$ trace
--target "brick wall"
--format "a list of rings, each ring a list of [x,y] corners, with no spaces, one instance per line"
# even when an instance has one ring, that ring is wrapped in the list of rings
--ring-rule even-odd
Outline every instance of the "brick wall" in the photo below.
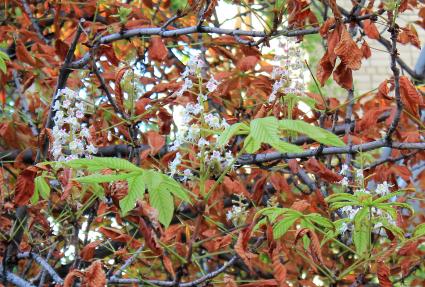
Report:
[[[390,63],[390,56],[383,45],[376,41],[366,37],[368,43],[371,48],[372,53],[372,57],[362,62],[362,66],[359,71],[355,71],[353,75],[355,88],[358,92],[365,92],[377,88],[381,82],[391,76]],[[398,43],[397,47],[400,57],[413,69],[419,56],[420,51],[421,50],[410,44],[404,45]],[[403,27],[408,23],[412,23],[419,18],[415,15],[410,11],[406,11],[399,16],[398,24]],[[414,25],[417,30],[421,44],[421,45],[425,44],[425,31],[417,25]],[[378,20],[377,27],[380,32],[384,31],[384,32],[380,34],[389,40],[389,33],[385,30],[385,26],[378,23],[384,20]]]

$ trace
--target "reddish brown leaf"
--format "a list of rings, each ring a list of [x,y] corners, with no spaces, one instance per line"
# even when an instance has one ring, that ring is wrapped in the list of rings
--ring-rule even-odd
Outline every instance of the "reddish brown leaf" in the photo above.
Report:
[[[129,67],[123,67],[116,73],[115,80],[115,94],[116,102],[121,112],[125,113],[124,108],[124,97],[123,92],[121,88],[121,83],[120,83],[128,68]]]
[[[168,55],[168,50],[165,45],[161,37],[157,36],[156,36],[151,37],[151,38],[148,51],[150,59],[156,61],[162,61],[166,59]]]
[[[86,261],[88,261],[93,258],[94,254],[95,248],[101,244],[102,242],[101,240],[97,240],[90,243],[83,247],[80,253],[81,258]]]
[[[55,45],[56,53],[61,59],[62,61],[65,60],[66,55],[67,55],[69,48],[69,47],[66,43],[59,39],[56,39],[55,41]]]
[[[319,32],[322,37],[328,36],[327,35],[331,26],[335,24],[335,18],[331,17],[324,22],[320,28]]]
[[[380,261],[378,261],[377,264],[378,268],[377,269],[377,273],[380,287],[392,287],[393,285],[389,278],[390,274],[390,269],[384,262]]]
[[[306,200],[299,200],[295,202],[294,202],[290,208],[301,212],[304,211],[310,207],[312,205]]]
[[[398,37],[397,41],[403,44],[407,44],[409,43],[420,49],[420,43],[417,32],[413,25],[408,25],[408,26],[404,28],[400,28],[402,29],[402,32],[398,34]]]
[[[362,53],[364,58],[367,59],[370,57],[371,57],[371,50],[369,46],[366,41],[363,41],[361,48]]]
[[[317,78],[321,85],[322,86],[324,86],[325,83],[332,73],[334,66],[330,61],[328,52],[326,52],[321,59],[317,68]]]
[[[419,118],[419,107],[424,104],[423,103],[423,98],[418,92],[414,86],[409,79],[405,76],[401,76],[399,81],[400,83],[400,95],[405,109],[411,114]]]
[[[31,166],[26,169],[19,174],[17,178],[15,190],[14,203],[19,206],[26,205],[34,193],[34,180],[37,173],[37,168],[33,166]]]
[[[241,71],[245,71],[252,70],[254,69],[259,60],[257,56],[247,56],[238,61],[237,66]]]
[[[18,59],[19,60],[28,64],[35,67],[37,64],[35,60],[30,54],[22,42],[23,41],[17,40],[16,51],[16,55]]]
[[[101,260],[100,262],[99,260],[94,262],[89,266],[85,272],[83,280],[83,286],[92,287],[104,287],[106,284],[106,276],[102,268]]]
[[[273,250],[272,257],[273,274],[277,282],[279,287],[284,287],[289,285],[286,284],[287,270],[284,264],[282,264],[280,257],[280,251],[277,247]]]
[[[157,239],[151,228],[149,228],[144,219],[140,217],[139,224],[139,229],[144,238],[146,246],[154,252],[155,254],[160,255],[163,253],[161,248],[159,244],[157,243]]]
[[[227,274],[225,274],[224,277],[223,282],[224,280],[224,287],[238,287],[237,283],[235,281],[232,276],[231,276]]]
[[[175,274],[172,262],[170,258],[168,256],[164,255],[163,254],[162,261],[163,259],[163,264],[165,268],[167,271],[168,272],[174,277],[175,277]]]
[[[295,240],[294,244],[305,235],[309,236],[310,242],[309,248],[310,254],[308,255],[311,255],[314,261],[319,264],[324,264],[323,258],[321,250],[320,240],[315,232],[311,230],[306,228],[298,229],[295,235]]]
[[[352,70],[346,66],[342,61],[335,70],[333,74],[334,79],[339,85],[345,89],[352,89],[353,85],[353,81]]]
[[[250,237],[251,232],[251,228],[249,227],[243,230],[243,231],[239,233],[238,239],[234,247],[234,250],[248,267],[252,272],[253,270],[252,263],[251,261],[257,256],[247,250],[248,245],[248,241]]]
[[[151,150],[151,154],[157,154],[165,144],[165,138],[155,131],[149,131],[145,133],[146,139],[147,137],[148,145],[150,146]]]
[[[378,30],[376,26],[370,19],[367,19],[363,21],[365,35],[366,34],[369,38],[374,39],[379,39],[380,37],[379,31]]]
[[[334,51],[337,56],[341,59],[342,63],[348,68],[352,70],[356,70],[360,69],[361,65],[361,60],[363,55],[361,51],[348,32],[344,26],[344,29],[342,30],[341,39],[337,46],[336,46]]]
[[[72,287],[74,284],[74,280],[77,278],[82,278],[84,275],[84,273],[78,270],[71,270],[66,276],[64,280],[64,282],[63,286],[66,287]]]
[[[258,286],[265,287],[270,287],[279,286],[276,280],[274,279],[264,279],[262,280],[258,280],[252,283],[248,283],[240,285],[240,287],[260,287]]]

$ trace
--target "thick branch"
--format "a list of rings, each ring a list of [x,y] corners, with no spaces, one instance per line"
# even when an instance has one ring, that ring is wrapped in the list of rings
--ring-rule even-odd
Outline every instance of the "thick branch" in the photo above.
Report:
[[[247,36],[258,38],[271,37],[278,36],[295,37],[312,34],[316,34],[319,32],[319,28],[313,28],[297,30],[293,30],[285,29],[277,31],[271,35],[269,35],[265,32],[261,31],[251,31],[235,29],[227,29],[204,26],[193,26],[177,29],[164,31],[162,27],[137,28],[104,36],[98,39],[97,44],[107,44],[118,40],[127,39],[134,37],[149,36],[157,35],[163,37],[174,37],[191,34],[204,33],[211,34],[228,35],[236,37]],[[74,69],[79,69],[88,64],[91,58],[91,53],[87,52],[82,58],[73,62],[68,67]],[[352,16],[344,20],[345,24],[354,21],[360,21],[376,17],[376,14],[372,13],[357,17]],[[381,14],[381,11],[377,12]],[[330,27],[334,29],[334,26]]]

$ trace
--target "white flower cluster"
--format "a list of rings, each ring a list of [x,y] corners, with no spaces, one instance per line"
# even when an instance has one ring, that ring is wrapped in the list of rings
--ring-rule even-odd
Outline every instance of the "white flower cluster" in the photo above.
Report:
[[[286,94],[297,94],[301,95],[305,92],[304,69],[304,65],[302,61],[303,57],[300,46],[293,38],[287,38],[284,43],[279,43],[279,48],[283,51],[283,55],[276,54],[274,61],[278,62],[279,64],[283,64],[283,66],[274,67],[271,75],[275,82],[273,85],[272,91],[269,97],[269,102],[273,102],[276,100],[276,96],[279,91],[282,91]]]
[[[238,195],[238,200],[232,200],[233,205],[231,209],[227,211],[226,216],[227,220],[233,223],[234,226],[237,226],[241,224],[245,221],[247,213],[248,204],[244,202],[245,198],[241,195]]]
[[[221,168],[227,167],[235,160],[230,152],[224,153],[214,150],[214,146],[202,135],[201,130],[207,128],[214,130],[221,130],[226,128],[230,125],[217,114],[212,112],[206,113],[204,109],[208,94],[214,92],[220,84],[212,75],[206,85],[207,94],[203,94],[201,88],[197,98],[197,103],[188,103],[184,108],[181,117],[182,122],[169,149],[174,151],[179,149],[185,143],[197,145],[200,150],[198,154],[198,158],[203,158],[204,162],[210,162],[219,163]],[[184,82],[182,88],[175,93],[180,97],[186,91],[191,88],[193,84],[189,77],[194,76],[200,77],[201,70],[205,65],[204,61],[198,56],[194,55],[189,61],[184,72],[182,74]],[[181,163],[181,155],[177,153],[175,158],[169,165],[170,174],[173,176],[179,174],[183,176],[182,181],[190,179],[193,175],[190,169],[184,170],[182,174],[178,167]]]
[[[85,125],[80,123],[80,121],[84,116],[85,107],[84,103],[79,100],[76,92],[68,88],[58,90],[57,98],[53,110],[55,111],[53,133],[53,138],[54,138],[51,150],[54,159],[60,161],[71,160],[83,155],[88,156],[97,153],[97,149],[94,145],[90,144],[91,136],[89,130]],[[63,151],[66,147],[68,148],[70,153],[69,155],[65,155]]]
[[[193,76],[197,74],[202,68],[206,66],[206,65],[199,55],[193,55],[189,60],[186,66],[185,70],[181,75],[183,76],[183,80],[184,82],[182,86],[175,94],[178,96],[182,96],[184,92],[188,90],[193,87],[193,83],[189,76]]]
[[[349,223],[345,222],[341,225],[340,231],[342,234],[350,230],[352,230],[353,226],[352,222],[354,218],[360,209],[360,207],[354,206],[346,206],[339,209],[350,221]],[[377,184],[376,190],[371,191],[364,188],[358,189],[354,193],[362,192],[360,193],[373,194],[379,196],[387,195],[391,192],[389,188],[393,186],[384,181],[383,183]],[[371,216],[375,218],[380,218],[387,221],[390,225],[396,225],[394,218],[388,213],[384,212],[378,208],[372,207],[371,212]],[[378,234],[385,235],[381,229],[383,223],[376,223],[373,228],[373,232]],[[343,165],[341,173],[345,172],[349,169]],[[361,175],[356,175],[359,177]],[[361,177],[363,177],[362,173]]]

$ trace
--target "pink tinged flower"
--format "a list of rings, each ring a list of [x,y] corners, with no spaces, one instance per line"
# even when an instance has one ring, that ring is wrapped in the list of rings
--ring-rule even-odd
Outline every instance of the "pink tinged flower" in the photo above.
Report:
[[[67,99],[65,100],[64,100],[62,104],[64,106],[62,107],[69,108],[71,104],[71,101]]]
[[[84,117],[84,113],[80,110],[77,110],[76,113],[76,118],[81,119]]]
[[[93,144],[91,144],[87,146],[87,152],[90,154],[95,154],[99,151],[98,150]]]
[[[212,75],[210,79],[207,83],[206,86],[209,91],[210,92],[214,92],[217,88],[219,84],[219,82],[217,80],[216,81]]]
[[[198,142],[198,146],[201,147],[207,146],[209,145],[209,141],[208,141],[204,138],[200,138]]]

